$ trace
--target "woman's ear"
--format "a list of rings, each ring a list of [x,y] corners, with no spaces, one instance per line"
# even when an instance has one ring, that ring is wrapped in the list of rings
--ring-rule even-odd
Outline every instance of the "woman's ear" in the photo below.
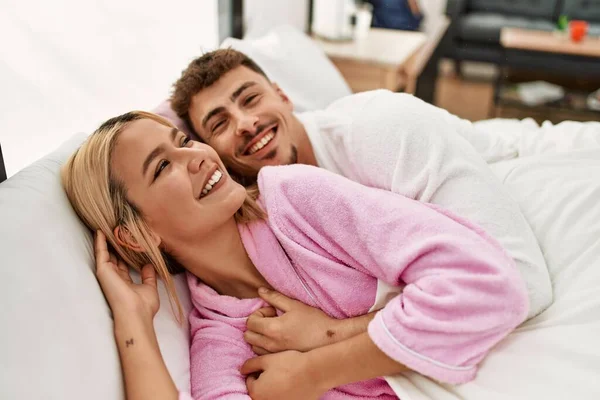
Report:
[[[127,227],[122,225],[119,225],[114,229],[113,233],[115,237],[118,244],[122,246],[130,249],[137,252],[144,252],[146,251],[135,239]],[[157,246],[161,245],[161,240],[159,236],[151,232],[153,242]]]

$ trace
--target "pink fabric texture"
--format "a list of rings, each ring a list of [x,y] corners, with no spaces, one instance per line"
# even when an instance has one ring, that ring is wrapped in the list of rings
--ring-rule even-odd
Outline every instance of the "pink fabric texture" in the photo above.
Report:
[[[263,168],[259,174],[260,202],[269,215],[267,220],[239,226],[244,245],[255,266],[274,288],[286,295],[318,308],[335,318],[347,318],[365,314],[374,303],[378,280],[397,286],[405,285],[403,292],[389,302],[369,325],[368,332],[375,344],[390,357],[416,371],[439,381],[456,384],[470,381],[476,376],[477,365],[495,345],[525,319],[528,308],[526,288],[514,263],[497,242],[476,226],[435,206],[415,201],[388,191],[369,188],[319,168],[300,165]],[[255,355],[243,339],[247,315],[265,305],[261,299],[238,299],[220,295],[190,274],[188,280],[194,308],[190,316],[191,336],[191,385],[193,399],[211,399],[248,398],[244,378],[239,371],[242,364]],[[323,399],[391,399],[397,396],[382,378],[343,386],[327,392]]]

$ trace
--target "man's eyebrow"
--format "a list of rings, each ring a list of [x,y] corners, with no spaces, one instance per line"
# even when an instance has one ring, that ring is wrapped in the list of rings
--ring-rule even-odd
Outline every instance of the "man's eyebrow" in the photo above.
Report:
[[[147,172],[149,166],[154,159],[164,151],[164,146],[160,145],[151,152],[146,158],[143,164],[142,172],[143,176],[145,176]],[[179,132],[177,128],[172,128],[170,132],[170,138],[172,142],[174,141],[178,133]]]
[[[230,97],[231,102],[235,102],[238,97],[240,96],[243,91],[252,86],[256,85],[256,82],[250,81],[243,83],[238,89],[234,91]]]
[[[256,85],[257,82],[249,81],[244,83],[234,91],[230,97],[230,102],[235,102],[240,95],[248,88]],[[206,114],[202,121],[202,125],[205,129],[208,121],[214,116],[226,110],[225,107],[220,106],[220,107],[215,108]]]

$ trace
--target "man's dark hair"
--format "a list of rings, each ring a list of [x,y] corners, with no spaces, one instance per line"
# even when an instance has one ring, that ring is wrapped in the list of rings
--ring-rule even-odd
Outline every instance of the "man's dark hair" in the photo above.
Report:
[[[223,75],[240,66],[246,67],[268,78],[264,72],[254,61],[244,54],[238,51],[229,48],[227,49],[220,49],[206,53],[192,61],[182,73],[181,77],[175,82],[171,99],[171,106],[175,113],[187,123],[189,128],[193,130],[193,126],[189,117],[189,110],[192,99],[192,97],[204,89],[209,87],[219,80]]]

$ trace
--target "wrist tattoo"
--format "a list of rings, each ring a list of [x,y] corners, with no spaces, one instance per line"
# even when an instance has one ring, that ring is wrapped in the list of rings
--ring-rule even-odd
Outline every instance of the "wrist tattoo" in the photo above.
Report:
[[[134,344],[134,340],[132,337],[130,340],[126,340],[126,347],[129,347],[130,345],[133,346]]]

